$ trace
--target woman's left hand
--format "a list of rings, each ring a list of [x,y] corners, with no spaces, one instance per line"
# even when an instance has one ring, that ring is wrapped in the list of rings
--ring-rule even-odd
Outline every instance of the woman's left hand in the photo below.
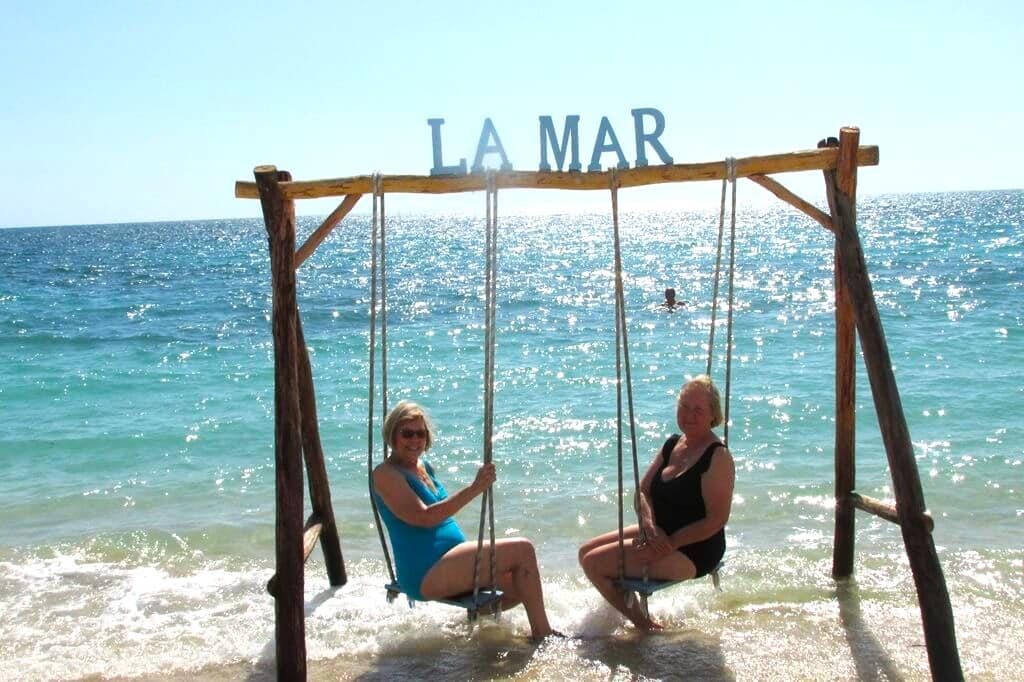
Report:
[[[656,529],[654,533],[648,533],[643,542],[640,542],[640,536],[634,537],[634,544],[637,554],[638,560],[643,564],[648,564],[659,560],[670,554],[674,550],[666,535],[660,529]]]
[[[644,565],[654,563],[669,555],[672,550],[670,546],[667,550],[661,545],[657,545],[650,543],[645,543],[636,547],[636,557],[639,562]]]

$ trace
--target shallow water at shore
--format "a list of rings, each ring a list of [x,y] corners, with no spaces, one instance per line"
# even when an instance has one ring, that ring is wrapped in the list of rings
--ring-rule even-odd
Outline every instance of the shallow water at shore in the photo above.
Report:
[[[317,567],[311,567],[306,620],[309,679],[527,679],[669,679],[748,680],[821,679],[931,679],[918,612],[906,565],[859,571],[857,580],[835,584],[827,577],[828,565],[823,562],[803,577],[793,570],[808,568],[780,552],[734,556],[723,577],[723,592],[716,593],[707,579],[652,597],[652,614],[666,625],[665,632],[644,635],[630,629],[574,577],[545,581],[551,619],[570,636],[531,645],[522,609],[506,613],[497,624],[488,618],[472,629],[458,610],[432,605],[385,604],[376,569],[366,576],[359,565],[345,588],[329,590]],[[271,611],[266,601],[247,610],[213,615],[192,625],[198,631],[210,631],[210,619],[231,618],[233,640],[213,642],[172,629],[150,642],[136,642],[146,653],[147,666],[139,670],[136,647],[130,660],[97,662],[106,675],[166,680],[274,680]],[[966,581],[958,571],[963,566],[978,566],[980,556],[959,556],[947,561],[964,671],[968,679],[1011,680],[1024,662],[1017,643],[1022,615],[1019,598],[1024,590],[1019,581],[999,588],[1012,605],[986,592],[986,579],[1013,573],[1013,558],[987,561],[988,570]],[[213,655],[242,654],[251,636],[261,645],[256,655],[227,665],[213,662],[174,673],[173,660],[202,660]],[[41,677],[61,677],[51,665]],[[43,666],[29,668],[43,674]]]

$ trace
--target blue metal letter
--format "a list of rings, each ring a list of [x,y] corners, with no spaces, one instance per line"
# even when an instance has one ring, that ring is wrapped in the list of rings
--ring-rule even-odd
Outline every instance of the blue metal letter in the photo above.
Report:
[[[512,169],[512,165],[508,160],[495,128],[490,118],[486,118],[481,133],[474,162],[471,168],[472,173],[481,172],[484,170],[482,161],[485,154],[490,153],[499,153],[502,161],[500,170],[505,171]],[[494,141],[493,145],[488,144],[489,137],[493,137]]]
[[[617,155],[619,160],[616,168],[623,169],[628,168],[629,165],[622,151],[616,136],[607,116],[601,118],[601,121],[596,139],[591,161],[588,167],[588,171],[592,172],[601,170],[600,158],[603,152],[614,151]],[[610,137],[610,142],[606,144],[603,141],[606,136]]]
[[[664,130],[664,116],[659,110],[652,108],[641,108],[630,110],[634,118],[635,128],[636,150],[636,168],[648,166],[648,162],[645,153],[644,142],[649,142],[663,164],[672,164],[673,160],[661,143],[657,139]],[[651,115],[655,121],[655,130],[650,133],[643,133],[643,115]]]
[[[434,118],[426,120],[432,129],[432,138],[433,166],[430,172],[430,176],[441,175],[467,174],[466,159],[460,159],[459,165],[449,166],[444,166],[442,159],[441,138],[440,127],[444,122],[444,118]]]
[[[571,146],[571,159],[568,171],[578,171],[582,169],[579,160],[578,125],[580,117],[576,115],[568,115],[563,130],[563,137],[561,145],[559,145],[551,116],[540,116],[540,142],[541,150],[539,171],[551,171],[551,166],[548,160],[546,142],[550,142],[557,165],[557,169],[561,171],[565,158],[567,147]]]

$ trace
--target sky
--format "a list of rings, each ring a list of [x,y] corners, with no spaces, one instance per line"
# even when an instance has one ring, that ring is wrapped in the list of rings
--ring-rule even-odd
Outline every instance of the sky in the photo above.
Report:
[[[607,116],[631,166],[636,160],[631,109],[651,107],[663,113],[666,125],[660,140],[677,164],[808,149],[846,124],[860,127],[861,143],[880,146],[880,165],[860,169],[858,194],[1022,188],[1024,2],[979,0],[972,2],[768,2],[596,1],[311,2],[0,0],[0,227],[259,217],[259,202],[234,198],[234,181],[251,179],[255,165],[272,164],[303,180],[370,174],[428,174],[433,163],[429,118],[441,118],[444,163],[472,162],[485,119],[489,117],[515,170],[536,170],[540,160],[539,116],[551,116],[559,132],[567,115],[580,115],[580,155],[587,166],[602,117]],[[608,198],[545,189],[502,192],[501,209],[515,212],[604,208]],[[714,183],[635,190],[626,207],[683,207],[718,194]],[[395,196],[389,203],[389,212],[438,213],[484,209],[484,196]],[[821,175],[783,175],[777,179],[818,205],[824,201]],[[298,202],[299,215],[326,214],[338,200]],[[764,201],[769,194],[750,183],[741,183],[740,201]],[[616,155],[605,153],[602,164],[612,166]]]

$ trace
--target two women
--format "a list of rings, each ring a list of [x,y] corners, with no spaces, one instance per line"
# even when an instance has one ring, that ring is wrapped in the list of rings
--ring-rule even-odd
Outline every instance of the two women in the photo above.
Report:
[[[670,437],[653,460],[641,484],[639,499],[641,524],[626,528],[625,574],[640,575],[645,567],[650,578],[684,580],[705,575],[716,567],[725,550],[724,527],[730,512],[735,472],[731,454],[711,429],[723,422],[719,394],[707,376],[700,376],[686,384],[678,396],[676,418],[682,434]],[[481,466],[471,484],[449,496],[422,457],[434,441],[432,426],[422,407],[404,400],[386,417],[383,432],[392,454],[373,471],[374,492],[394,548],[399,584],[415,599],[434,599],[466,593],[473,588],[476,542],[467,542],[452,516],[496,481],[494,464]],[[511,538],[496,541],[497,583],[504,593],[503,608],[524,604],[534,640],[553,633],[548,622],[534,547],[527,539]],[[618,573],[618,531],[608,532],[585,542],[579,552],[579,559],[586,575],[606,600],[642,630],[660,627],[643,614],[637,605],[627,606],[624,593],[612,584]],[[481,575],[490,575],[490,552],[482,552]]]

